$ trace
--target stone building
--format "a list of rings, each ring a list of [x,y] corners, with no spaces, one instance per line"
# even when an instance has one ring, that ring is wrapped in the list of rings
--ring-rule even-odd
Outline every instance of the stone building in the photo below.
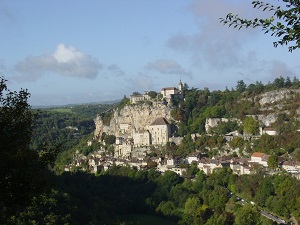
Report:
[[[133,133],[133,139],[134,145],[135,147],[146,146],[150,146],[151,142],[151,135],[149,131],[147,130],[140,130]]]
[[[174,87],[170,87],[162,88],[161,91],[162,96],[168,100],[173,99],[182,99],[183,97],[183,85],[181,81],[181,79],[178,85],[178,88]]]
[[[150,125],[149,126],[149,131],[151,134],[151,144],[156,145],[162,145],[166,144],[169,140],[170,135],[171,137],[171,132],[170,125],[166,119],[164,118],[158,118]]]
[[[131,104],[135,104],[142,101],[146,101],[151,99],[151,97],[149,96],[147,91],[145,91],[144,94],[140,94],[130,95],[130,102]]]

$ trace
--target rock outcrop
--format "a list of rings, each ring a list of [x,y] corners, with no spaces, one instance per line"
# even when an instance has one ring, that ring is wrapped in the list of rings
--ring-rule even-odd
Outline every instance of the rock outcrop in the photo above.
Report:
[[[270,126],[272,123],[276,121],[278,114],[283,113],[290,114],[291,110],[295,110],[297,118],[300,119],[300,106],[298,102],[299,102],[300,96],[300,89],[279,89],[281,90],[276,90],[267,92],[257,96],[254,99],[254,101],[258,102],[260,106],[261,115],[257,115],[259,120],[266,126]],[[294,104],[294,106],[291,105]]]
[[[166,119],[169,123],[173,120],[170,113],[171,108],[159,102],[149,102],[143,103],[130,105],[126,105],[125,107],[120,110],[116,109],[114,110],[113,115],[110,121],[110,126],[105,126],[100,116],[95,119],[96,128],[94,134],[95,138],[100,138],[103,132],[113,135],[117,136],[128,137],[132,137],[133,129],[136,131],[140,131],[145,129],[156,119],[162,117]]]
[[[278,90],[267,92],[256,97],[259,98],[259,102],[261,106],[265,106],[266,104],[270,104],[279,103],[283,101],[287,100],[291,101],[289,100],[295,97],[294,96],[300,93],[300,89],[281,89],[279,90]]]

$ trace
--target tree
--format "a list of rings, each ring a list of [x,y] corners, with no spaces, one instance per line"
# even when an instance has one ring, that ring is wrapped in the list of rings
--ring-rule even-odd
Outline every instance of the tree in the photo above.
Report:
[[[236,87],[236,91],[240,92],[241,93],[245,91],[247,86],[246,85],[243,80],[239,80],[237,83]]]
[[[116,136],[114,135],[106,135],[104,138],[104,140],[105,144],[110,145],[114,144],[116,140]]]
[[[253,8],[261,9],[264,11],[269,11],[273,12],[273,16],[269,18],[262,19],[256,18],[252,20],[240,18],[238,15],[234,15],[231,13],[227,14],[226,18],[220,18],[220,22],[228,25],[238,29],[252,27],[252,28],[261,27],[265,33],[271,33],[271,36],[279,37],[278,41],[273,42],[274,47],[277,47],[279,45],[287,45],[290,52],[296,49],[300,48],[300,0],[281,0],[285,3],[285,8],[280,6],[276,6],[260,1],[252,1]]]
[[[9,90],[6,84],[6,80],[0,76],[0,155],[0,207],[12,212],[30,200],[31,197],[40,191],[44,184],[44,169],[48,162],[49,154],[42,154],[30,148],[29,147],[32,134],[32,129],[33,114],[27,101],[30,95],[26,90],[22,89],[18,92]],[[2,214],[6,210],[0,211],[0,218],[6,216]]]
[[[277,156],[274,154],[272,154],[268,159],[267,164],[269,168],[274,169],[278,168],[278,156]]]
[[[244,131],[249,134],[252,134],[253,135],[258,133],[259,131],[259,124],[257,120],[250,116],[248,117],[246,117],[243,122],[244,127]]]
[[[244,206],[237,211],[235,215],[235,224],[238,225],[255,225],[260,224],[260,215],[257,208],[249,204]]]
[[[278,79],[277,77],[273,82],[273,86],[274,84],[275,88],[281,88],[285,87],[285,81],[283,77],[281,75]]]
[[[157,96],[157,92],[153,91],[149,91],[148,94],[152,99],[155,99]]]

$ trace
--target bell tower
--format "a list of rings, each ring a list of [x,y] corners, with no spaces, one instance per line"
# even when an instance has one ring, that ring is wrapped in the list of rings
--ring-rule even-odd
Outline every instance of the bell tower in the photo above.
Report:
[[[178,89],[181,94],[183,91],[183,85],[181,81],[181,78],[180,81],[178,85]]]

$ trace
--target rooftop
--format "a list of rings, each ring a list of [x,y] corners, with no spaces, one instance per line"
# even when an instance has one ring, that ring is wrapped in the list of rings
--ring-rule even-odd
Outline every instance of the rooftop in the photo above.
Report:
[[[164,118],[157,118],[151,125],[151,126],[156,125],[168,125],[169,124],[167,120]]]
[[[263,157],[264,153],[259,152],[255,152],[250,156],[253,157],[259,157],[259,158]]]

